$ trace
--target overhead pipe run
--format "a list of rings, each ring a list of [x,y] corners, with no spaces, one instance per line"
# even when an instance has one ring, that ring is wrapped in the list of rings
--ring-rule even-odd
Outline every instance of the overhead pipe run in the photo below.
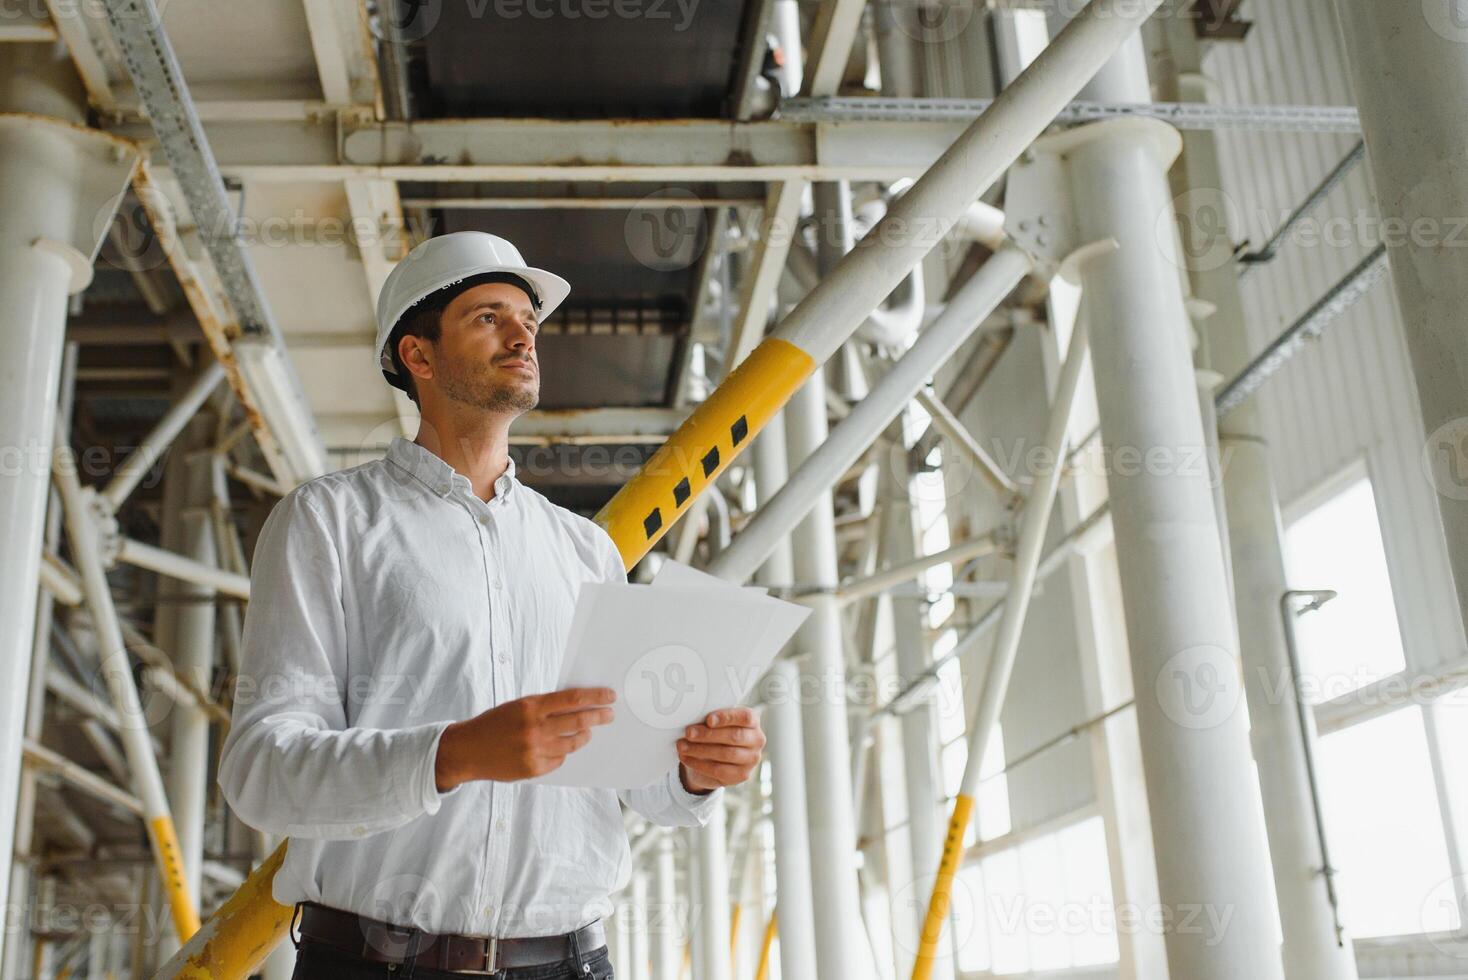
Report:
[[[628,569],[637,564],[717,476],[739,455],[820,364],[824,363],[956,222],[960,214],[1004,173],[1112,55],[1159,7],[1162,0],[1093,0],[897,202],[878,224],[777,328],[756,347],[595,517],[615,542]],[[156,975],[160,978],[209,975],[217,980],[243,980],[287,933],[291,910],[272,901],[270,883],[284,858],[284,844],[246,880],[245,884]]]

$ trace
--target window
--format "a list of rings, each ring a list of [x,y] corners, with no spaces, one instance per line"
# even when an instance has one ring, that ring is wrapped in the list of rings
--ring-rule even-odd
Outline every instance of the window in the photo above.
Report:
[[[954,933],[958,946],[958,963],[960,970],[1010,974],[1063,970],[1117,962],[1119,955],[1103,824],[1100,816],[1087,818],[1062,829],[988,855],[960,870],[954,898]]]
[[[1345,927],[1353,937],[1400,935],[1457,929],[1460,914],[1448,883],[1452,876],[1420,706],[1410,706],[1352,726],[1320,739],[1319,772],[1332,863],[1339,869],[1337,884]]]
[[[1332,589],[1339,595],[1320,609],[1295,618],[1301,661],[1302,685],[1310,704],[1337,698],[1405,668],[1404,654],[1373,492],[1369,478],[1358,476],[1291,522],[1286,532],[1286,557],[1290,586],[1296,589]]]

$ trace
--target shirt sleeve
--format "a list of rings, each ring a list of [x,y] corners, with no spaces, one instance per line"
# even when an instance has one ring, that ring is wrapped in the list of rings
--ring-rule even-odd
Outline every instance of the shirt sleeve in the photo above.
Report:
[[[619,791],[619,800],[653,823],[665,826],[702,826],[706,824],[715,808],[721,804],[724,791],[722,786],[707,794],[694,794],[685,789],[679,774],[679,765],[675,765],[663,778],[642,788]],[[620,553],[608,535],[603,531],[606,570],[604,581],[623,584],[628,580]]]
[[[679,766],[675,765],[664,778],[639,789],[619,791],[619,800],[653,823],[663,826],[705,826],[716,807],[722,805],[723,787],[718,788],[707,794],[692,794],[683,787],[679,774]]]
[[[444,795],[436,791],[435,764],[439,739],[448,721],[397,729],[350,728],[346,707],[348,660],[339,551],[327,525],[301,488],[281,500],[267,519],[257,542],[230,730],[223,745],[218,779],[226,800],[245,824],[265,832],[314,839],[351,839],[393,829],[421,815],[436,812]]]

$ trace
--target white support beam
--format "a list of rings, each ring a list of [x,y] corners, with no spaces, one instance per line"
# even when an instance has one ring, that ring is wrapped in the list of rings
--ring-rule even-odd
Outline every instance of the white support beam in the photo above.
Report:
[[[363,123],[327,115],[305,120],[230,118],[204,122],[204,130],[222,173],[246,181],[333,182],[352,177],[441,182],[582,180],[618,182],[834,180],[893,180],[920,177],[973,121],[960,119],[917,123],[886,120],[849,122],[727,121],[699,119],[619,120],[444,119]],[[148,139],[147,126],[128,122],[112,128],[117,135]],[[166,159],[155,149],[155,166],[166,169]]]
[[[837,94],[841,80],[849,60],[865,5],[865,0],[824,0],[817,10],[808,45],[807,67],[802,94],[809,96],[829,96]]]
[[[359,0],[302,0],[324,97],[327,103],[365,105],[381,116],[381,97],[372,38],[366,22],[365,5]]]
[[[353,177],[343,181],[351,213],[353,229],[357,229],[356,239],[369,290],[369,304],[375,309],[377,299],[392,268],[408,253],[407,229],[396,181],[362,177]],[[412,437],[417,431],[419,416],[417,408],[405,392],[392,387],[392,394],[400,428],[405,436]]]

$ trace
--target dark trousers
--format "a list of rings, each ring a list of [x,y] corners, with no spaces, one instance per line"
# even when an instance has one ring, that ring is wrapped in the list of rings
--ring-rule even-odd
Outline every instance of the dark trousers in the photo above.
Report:
[[[297,946],[297,958],[292,980],[471,980],[475,974],[419,968],[407,961],[400,964],[387,964],[369,961],[335,947],[303,938]],[[491,975],[497,980],[613,980],[614,976],[607,947],[603,945],[595,950],[583,951],[579,957],[541,965],[508,969]]]

